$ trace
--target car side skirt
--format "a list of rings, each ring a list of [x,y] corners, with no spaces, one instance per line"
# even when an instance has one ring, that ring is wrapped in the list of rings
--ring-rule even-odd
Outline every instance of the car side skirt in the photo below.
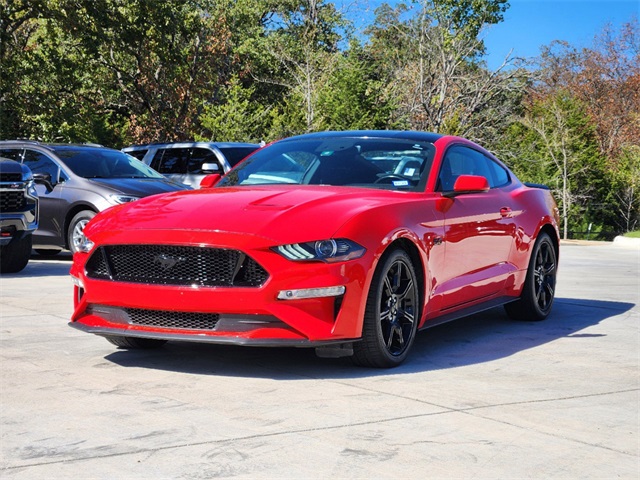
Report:
[[[519,297],[509,296],[500,296],[469,307],[464,308],[429,319],[427,319],[423,326],[420,329],[421,331],[441,324],[456,320],[500,306],[518,300]]]

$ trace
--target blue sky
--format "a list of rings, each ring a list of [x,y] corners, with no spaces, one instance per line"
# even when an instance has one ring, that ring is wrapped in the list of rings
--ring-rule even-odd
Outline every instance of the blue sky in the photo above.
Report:
[[[554,40],[564,40],[576,47],[586,47],[592,45],[594,37],[609,23],[616,27],[631,20],[633,16],[640,17],[640,0],[510,0],[510,7],[505,14],[503,23],[489,27],[483,34],[488,54],[487,58],[488,66],[492,69],[497,68],[512,48],[513,55],[528,58],[539,56],[541,47],[549,44]],[[383,0],[336,0],[337,7],[344,5],[348,16],[359,26],[370,24],[374,17],[373,11]],[[400,2],[396,0],[386,0],[391,6]]]

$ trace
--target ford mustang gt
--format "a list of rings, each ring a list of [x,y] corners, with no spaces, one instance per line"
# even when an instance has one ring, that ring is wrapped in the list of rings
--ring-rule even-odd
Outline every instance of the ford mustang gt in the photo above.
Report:
[[[358,131],[314,133],[280,140],[254,153],[222,178],[215,174],[204,182],[206,188],[158,195],[110,209],[97,215],[84,229],[86,239],[75,255],[71,273],[74,283],[74,310],[70,326],[102,336],[120,348],[152,348],[173,340],[257,346],[315,347],[319,356],[351,356],[356,364],[371,367],[394,367],[406,359],[418,330],[502,304],[511,318],[533,321],[546,318],[552,307],[559,254],[558,209],[547,187],[521,183],[506,166],[485,149],[463,138],[422,132]]]

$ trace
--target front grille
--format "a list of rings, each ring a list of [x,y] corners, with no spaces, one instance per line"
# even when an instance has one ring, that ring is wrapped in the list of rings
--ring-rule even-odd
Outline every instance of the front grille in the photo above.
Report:
[[[100,247],[92,255],[86,265],[87,277],[124,282],[169,285],[192,285],[210,287],[220,286],[233,287],[260,287],[268,278],[268,273],[254,260],[239,250],[212,248],[158,245],[118,245]]]
[[[0,172],[0,182],[22,182],[22,173],[16,172]]]
[[[23,190],[2,190],[0,193],[0,211],[20,211],[26,209],[26,202],[25,195]]]
[[[129,319],[129,323],[133,325],[157,327],[163,328],[178,329],[207,330],[213,330],[218,322],[219,318],[218,314],[197,313],[189,312],[181,312],[159,311],[139,309],[126,309]]]

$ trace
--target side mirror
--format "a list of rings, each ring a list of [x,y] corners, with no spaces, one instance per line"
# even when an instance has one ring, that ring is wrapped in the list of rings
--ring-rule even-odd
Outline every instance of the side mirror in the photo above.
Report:
[[[203,173],[208,174],[219,172],[219,167],[217,163],[203,163],[201,169]]]
[[[200,188],[211,188],[215,186],[221,179],[222,178],[220,174],[209,174],[202,179],[200,183]]]
[[[36,184],[40,184],[45,186],[48,192],[53,190],[55,185],[52,182],[52,178],[50,174],[48,173],[34,173],[33,176],[34,181]]]
[[[484,176],[474,175],[460,175],[456,180],[454,184],[453,191],[443,193],[443,196],[452,197],[463,194],[478,193],[487,192],[490,188],[489,182]]]

